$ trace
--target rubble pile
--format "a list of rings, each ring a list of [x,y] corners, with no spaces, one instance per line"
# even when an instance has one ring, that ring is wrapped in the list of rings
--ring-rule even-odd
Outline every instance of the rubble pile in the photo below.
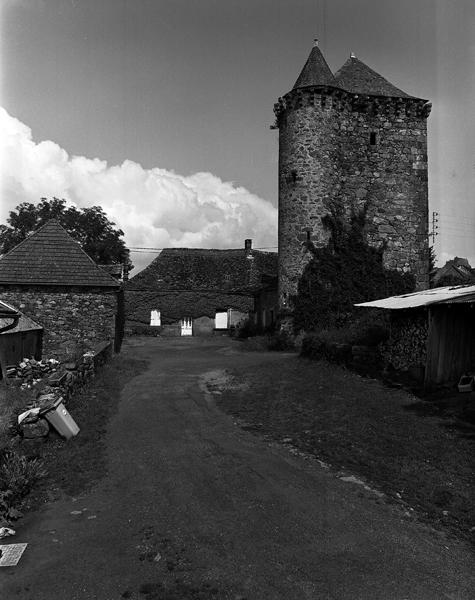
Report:
[[[53,358],[39,361],[32,359],[25,358],[17,365],[7,367],[7,375],[10,382],[15,383],[23,390],[29,394],[29,401],[25,407],[27,414],[19,415],[18,427],[17,431],[26,439],[45,438],[49,432],[49,426],[43,417],[45,410],[52,407],[59,401],[63,404],[69,399],[75,390],[95,375],[96,370],[107,360],[111,351],[111,343],[102,343],[96,346],[95,350],[84,353],[77,361],[61,362]]]
[[[21,383],[20,387],[23,389],[30,388],[38,383],[42,380],[58,370],[60,362],[54,358],[46,360],[37,361],[32,358],[24,358],[18,365],[8,366],[7,369],[7,376],[9,380],[16,381]]]

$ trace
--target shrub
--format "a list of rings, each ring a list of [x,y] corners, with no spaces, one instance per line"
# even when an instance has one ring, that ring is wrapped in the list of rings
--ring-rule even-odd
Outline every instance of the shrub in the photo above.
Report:
[[[282,331],[276,331],[270,334],[267,339],[267,349],[271,351],[287,351],[295,349],[295,344],[292,338],[287,331],[280,330]]]
[[[239,339],[244,339],[255,336],[257,333],[257,328],[253,321],[248,318],[241,323],[236,326],[235,330],[235,336]]]
[[[361,313],[349,324],[348,331],[348,341],[353,345],[377,346],[382,343],[387,341],[389,337],[389,327],[388,316],[377,309],[361,309]]]
[[[3,495],[3,500],[8,499],[7,505],[11,507],[18,505],[40,479],[46,475],[46,473],[42,466],[42,462],[38,459],[29,459],[23,455],[11,449],[4,449],[1,454],[0,459],[0,491]]]
[[[310,358],[318,360],[326,360],[342,364],[347,364],[351,358],[351,345],[349,341],[348,331],[336,328],[308,334],[304,337],[302,342],[301,355]]]

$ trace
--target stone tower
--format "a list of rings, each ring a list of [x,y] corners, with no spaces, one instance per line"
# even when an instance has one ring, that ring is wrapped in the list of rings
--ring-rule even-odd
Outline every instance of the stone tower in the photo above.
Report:
[[[296,293],[299,279],[311,256],[304,242],[311,241],[316,245],[324,245],[329,237],[320,220],[333,208],[349,216],[352,211],[367,206],[366,236],[369,243],[375,245],[385,244],[383,260],[386,267],[412,273],[416,279],[418,289],[428,288],[428,192],[427,169],[427,120],[431,106],[426,100],[410,96],[393,85],[352,55],[337,73],[333,75],[316,43],[292,90],[279,99],[274,108],[279,136],[279,298],[281,308],[291,308],[291,298]]]

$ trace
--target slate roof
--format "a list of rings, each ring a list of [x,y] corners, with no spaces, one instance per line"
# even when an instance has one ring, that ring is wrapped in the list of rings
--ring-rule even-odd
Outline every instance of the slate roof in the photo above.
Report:
[[[312,49],[310,54],[293,88],[296,89],[311,86],[328,86],[339,87],[337,82],[319,48],[316,44]]]
[[[204,249],[173,248],[163,250],[155,260],[147,267],[129,280],[125,289],[136,290],[148,290],[215,291],[221,293],[243,293],[251,294],[256,290],[261,288],[262,275],[277,276],[277,253],[239,249],[220,250],[216,249]]]
[[[23,285],[106,287],[110,288],[119,287],[119,283],[97,266],[94,262],[56,220],[52,219],[23,241],[0,259],[0,285]]]
[[[365,95],[383,96],[392,97],[409,98],[412,97],[396,87],[383,77],[369,67],[364,63],[355,57],[350,57],[338,71],[335,75],[336,86],[350,92]]]

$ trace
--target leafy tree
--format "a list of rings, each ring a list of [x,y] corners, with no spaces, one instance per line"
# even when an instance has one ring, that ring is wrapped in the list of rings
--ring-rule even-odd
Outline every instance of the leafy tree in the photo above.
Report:
[[[353,304],[413,291],[415,287],[414,277],[407,273],[386,269],[383,264],[383,256],[384,246],[377,248],[371,246],[366,242],[364,232],[366,217],[366,209],[355,212],[347,225],[342,214],[333,211],[321,220],[330,233],[329,243],[323,247],[315,247],[311,242],[307,243],[307,248],[312,254],[312,258],[305,268],[298,285],[298,293],[292,300],[294,311],[294,325],[296,330],[312,331],[327,327],[344,327],[349,325],[355,317],[356,309]]]
[[[64,228],[75,240],[79,242],[84,251],[98,264],[113,264],[124,263],[129,271],[133,266],[130,260],[129,251],[126,247],[123,238],[123,231],[116,228],[115,224],[109,220],[100,206],[78,209],[73,206],[67,206],[64,199],[53,198],[52,201],[42,197],[40,203],[36,205],[31,203],[21,203],[14,210],[10,212],[7,221],[8,225],[0,225],[0,253],[3,254],[9,251],[28,236],[51,219],[57,219]]]

